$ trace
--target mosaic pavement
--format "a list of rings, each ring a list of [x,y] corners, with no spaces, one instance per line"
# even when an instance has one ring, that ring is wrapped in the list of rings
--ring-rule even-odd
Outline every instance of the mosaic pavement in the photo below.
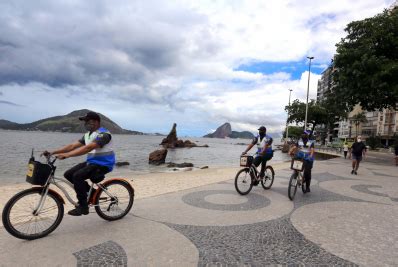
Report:
[[[358,176],[350,174],[350,161],[335,158],[331,161],[315,162],[311,193],[305,195],[299,189],[293,202],[287,198],[287,186],[291,171],[287,169],[277,171],[274,183],[270,190],[264,190],[259,184],[248,195],[242,196],[236,193],[232,180],[136,201],[131,214],[122,220],[114,222],[105,222],[92,213],[78,220],[67,216],[59,228],[46,238],[30,242],[24,242],[13,238],[1,231],[0,242],[7,242],[0,252],[1,265],[11,266],[26,259],[31,265],[52,263],[52,265],[85,266],[260,266],[268,265],[299,266],[398,266],[398,180],[395,167],[381,166],[372,161],[361,165]],[[16,249],[30,252],[16,255]],[[32,259],[25,255],[36,255]]]

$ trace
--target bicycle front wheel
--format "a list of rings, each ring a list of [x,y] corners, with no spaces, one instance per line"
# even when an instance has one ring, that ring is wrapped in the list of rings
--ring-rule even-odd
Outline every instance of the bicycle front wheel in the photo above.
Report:
[[[111,180],[103,184],[104,189],[100,187],[95,200],[95,209],[98,215],[102,218],[109,221],[117,220],[123,218],[131,210],[134,200],[134,190],[132,186],[126,181],[122,180]]]
[[[265,175],[263,179],[261,179],[261,183],[263,188],[267,190],[271,188],[274,181],[274,179],[275,173],[273,168],[271,167],[273,166],[267,166],[265,170]]]
[[[298,172],[296,171],[294,171],[290,178],[288,190],[288,196],[290,200],[293,200],[295,196],[297,190],[298,180],[297,181],[298,176]]]
[[[301,186],[303,194],[307,193],[306,192],[306,182],[304,177],[302,177],[303,181]]]
[[[249,169],[250,168],[244,168],[237,173],[235,179],[235,188],[238,193],[242,195],[244,195],[248,194],[251,190],[253,186],[252,179]]]
[[[22,239],[31,240],[43,237],[54,231],[63,219],[64,211],[63,202],[53,192],[49,191],[40,209],[39,213],[35,214],[35,210],[38,206],[42,197],[42,191],[45,189],[39,188],[32,188],[23,191],[17,194],[10,199],[5,206],[2,215],[2,221],[5,229],[13,236]]]

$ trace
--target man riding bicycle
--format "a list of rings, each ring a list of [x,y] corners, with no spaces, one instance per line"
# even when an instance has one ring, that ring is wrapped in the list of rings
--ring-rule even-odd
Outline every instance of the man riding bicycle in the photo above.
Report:
[[[90,187],[88,183],[85,180],[95,177],[100,177],[113,170],[115,163],[115,154],[112,148],[112,137],[110,132],[106,129],[100,126],[101,118],[96,112],[89,112],[83,117],[79,117],[79,120],[84,121],[87,132],[81,139],[75,142],[58,149],[51,152],[45,151],[43,155],[54,155],[61,160],[66,158],[79,156],[87,154],[87,158],[86,162],[78,164],[65,172],[64,177],[74,185],[79,205],[74,209],[69,211],[68,214],[75,216],[87,215],[89,213],[89,209],[87,201],[87,197]]]
[[[258,129],[259,133],[252,141],[252,142],[242,154],[243,155],[247,153],[254,145],[257,145],[257,151],[254,158],[253,163],[257,167],[261,164],[260,177],[264,177],[265,173],[266,162],[272,158],[273,156],[272,144],[273,140],[272,137],[266,134],[266,127],[262,126]],[[254,185],[258,185],[259,181],[255,181]]]
[[[290,155],[295,157],[298,158],[303,159],[303,163],[304,171],[303,175],[305,180],[306,188],[305,193],[312,192],[310,191],[311,177],[311,171],[313,167],[314,159],[314,145],[315,141],[313,140],[309,140],[310,131],[306,130],[305,130],[301,137],[296,144],[292,147],[290,151]],[[300,149],[300,151],[297,150]]]

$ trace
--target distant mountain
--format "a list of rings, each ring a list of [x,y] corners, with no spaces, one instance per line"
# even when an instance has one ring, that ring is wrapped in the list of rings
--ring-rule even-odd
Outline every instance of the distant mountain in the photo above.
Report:
[[[91,110],[84,109],[75,111],[63,116],[57,116],[44,119],[36,121],[31,123],[21,124],[16,123],[5,120],[0,120],[0,128],[10,130],[41,131],[64,132],[78,133],[82,133],[86,132],[83,124],[78,118],[84,115]],[[107,128],[111,133],[118,134],[124,134],[141,135],[144,133],[141,132],[126,130],[122,128],[114,122],[102,114],[98,113],[101,118],[101,126]]]
[[[217,128],[215,132],[214,133],[205,135],[204,137],[213,138],[222,138],[229,137],[229,136],[232,132],[231,126],[230,123],[224,123],[224,124]]]
[[[250,139],[254,138],[254,136],[251,132],[245,131],[241,132],[233,131],[232,130],[230,123],[224,123],[224,124],[217,128],[215,132],[211,134],[208,134],[202,137],[213,138],[224,138],[228,137],[231,138],[235,138]]]
[[[232,131],[232,132],[229,136],[230,138],[234,138],[249,139],[253,139],[254,137],[254,136],[251,132],[247,131],[238,132],[236,131]]]

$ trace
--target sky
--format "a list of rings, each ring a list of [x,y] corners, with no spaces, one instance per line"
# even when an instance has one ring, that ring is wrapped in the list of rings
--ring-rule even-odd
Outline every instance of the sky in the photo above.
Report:
[[[57,115],[64,115],[77,109],[89,109],[102,113],[126,129],[152,133],[168,133],[175,121],[178,134],[184,136],[202,136],[213,131],[225,122],[230,122],[233,130],[255,132],[260,125],[265,125],[270,133],[278,134],[283,131],[287,116],[284,108],[289,102],[289,89],[293,89],[291,99],[306,100],[309,62],[306,56],[312,56],[309,99],[315,99],[317,83],[336,51],[335,45],[346,35],[344,29],[349,22],[374,16],[390,6],[394,0],[332,0],[328,1],[310,0],[249,0],[202,1],[172,0],[168,1],[142,0],[89,1],[61,0],[57,1],[41,0],[36,1],[2,0],[0,6],[0,118],[20,123],[25,123]]]

